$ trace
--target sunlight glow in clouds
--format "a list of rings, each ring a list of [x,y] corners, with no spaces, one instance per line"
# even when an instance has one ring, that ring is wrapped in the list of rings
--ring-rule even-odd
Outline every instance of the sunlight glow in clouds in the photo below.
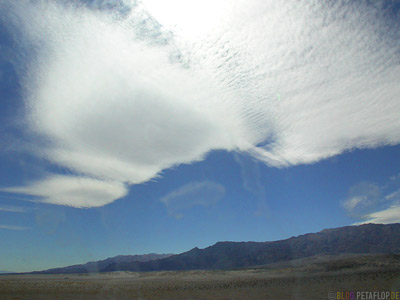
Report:
[[[229,3],[228,0],[208,0],[198,1],[176,0],[165,1],[161,0],[144,0],[143,2],[145,7],[149,10],[150,14],[163,26],[170,30],[174,30],[175,34],[181,35],[188,39],[196,39],[201,38],[210,33],[213,29],[223,25],[222,23],[229,13],[229,7],[238,4]]]
[[[24,187],[10,187],[9,191],[40,196],[47,202],[80,207],[102,206],[127,194],[126,184],[142,183],[156,176],[164,169],[180,164],[201,160],[210,150],[219,149],[249,153],[269,165],[278,167],[315,162],[351,149],[400,143],[400,88],[399,29],[387,26],[381,11],[361,3],[344,5],[339,1],[326,5],[281,1],[230,1],[172,2],[145,1],[143,5],[132,5],[126,16],[106,10],[93,10],[73,4],[63,5],[48,1],[9,1],[0,4],[3,10],[12,12],[10,23],[19,47],[34,52],[22,56],[21,64],[28,66],[22,81],[26,96],[26,120],[30,134],[42,138],[39,155],[80,175],[73,177],[54,175]]]

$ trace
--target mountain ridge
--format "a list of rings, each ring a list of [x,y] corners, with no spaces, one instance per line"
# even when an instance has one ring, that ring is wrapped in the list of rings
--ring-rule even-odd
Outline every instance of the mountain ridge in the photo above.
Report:
[[[250,267],[308,257],[320,254],[329,254],[334,255],[338,254],[387,253],[400,253],[400,223],[394,224],[367,224],[326,229],[320,231],[316,233],[309,233],[276,241],[258,242],[232,242],[228,241],[218,242],[211,246],[201,249],[196,247],[188,251],[166,257],[143,261],[132,260],[128,262],[124,261],[114,261],[102,268],[98,268],[96,272],[127,271],[139,272],[143,271],[180,270],[191,270],[202,269],[206,270],[217,269],[230,269]],[[50,273],[68,271],[68,267],[41,271],[36,273]]]
[[[136,255],[119,255],[101,260],[97,261],[93,261],[83,264],[78,264],[65,267],[53,268],[42,271],[37,271],[31,272],[32,274],[39,273],[57,274],[58,273],[92,273],[101,272],[102,269],[113,263],[124,263],[134,261],[145,262],[158,259],[166,258],[174,254],[162,254],[148,253],[150,254]]]

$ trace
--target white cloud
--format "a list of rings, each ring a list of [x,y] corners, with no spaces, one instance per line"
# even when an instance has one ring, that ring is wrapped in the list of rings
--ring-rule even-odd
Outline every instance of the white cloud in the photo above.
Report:
[[[122,183],[114,181],[105,181],[84,177],[55,175],[43,180],[32,183],[26,186],[1,189],[6,192],[31,195],[40,197],[40,202],[77,207],[96,207],[105,205],[125,196],[127,192],[127,188]]]
[[[386,184],[381,185],[373,184],[375,183],[363,182],[357,184],[350,188],[348,198],[341,203],[349,215],[358,219],[362,219],[363,221],[355,223],[355,225],[370,223],[378,223],[387,224],[400,222],[400,189],[399,191],[400,181],[395,180],[393,175],[387,180]]]
[[[349,211],[351,211],[355,209],[355,207],[359,205],[367,200],[367,197],[363,196],[355,196],[357,197],[348,198],[343,204],[344,208]]]
[[[248,149],[258,158],[270,164],[279,166],[313,162],[355,148],[375,147],[381,145],[398,143],[400,139],[398,113],[400,109],[399,95],[400,89],[396,82],[399,74],[398,39],[389,38],[391,30],[387,31],[374,9],[359,5],[349,13],[349,8],[338,2],[331,7],[308,4],[295,5],[276,1],[254,1],[234,13],[232,19],[218,29],[216,33],[212,32],[206,41],[188,43],[193,47],[187,52],[198,61],[197,69],[207,66],[207,71],[212,70],[211,76],[222,85],[226,84],[238,96],[236,104],[241,108],[241,116],[250,130],[248,140],[252,145],[261,144],[267,140],[266,146]]]
[[[14,225],[4,225],[0,224],[0,229],[12,230],[16,230],[18,231],[31,229],[31,227],[18,226]]]
[[[396,223],[400,223],[400,206],[393,206],[384,210],[375,212],[367,215],[365,217],[366,220],[362,222],[356,223],[356,225],[363,224],[372,223],[385,224]]]
[[[397,190],[385,196],[385,199],[390,201],[399,200],[400,200],[400,189],[398,190]]]
[[[192,182],[172,191],[163,197],[161,198],[161,202],[166,206],[169,214],[177,218],[181,218],[186,210],[194,206],[201,206],[208,207],[212,205],[216,204],[216,202],[222,198],[225,193],[225,188],[221,185],[213,182],[207,181],[203,181],[201,182]]]
[[[381,188],[377,185],[373,183],[367,182],[361,182],[351,187],[349,191],[349,196],[342,202],[342,206],[344,207],[348,214],[355,217],[359,217],[364,215],[369,212],[373,211],[382,201],[381,196]]]
[[[356,5],[339,1],[330,4],[266,1],[201,1],[192,9],[185,2],[172,1],[171,6],[160,10],[149,1],[143,6],[134,4],[123,16],[104,10],[91,10],[80,6],[56,4],[50,1],[8,1],[0,5],[15,32],[16,42],[25,53],[21,64],[24,77],[21,81],[26,95],[26,116],[29,133],[35,136],[37,155],[80,174],[108,182],[116,191],[96,201],[92,187],[71,202],[76,206],[103,205],[125,194],[124,184],[142,183],[156,176],[164,169],[180,164],[201,160],[210,150],[220,149],[251,153],[256,158],[272,166],[287,166],[314,162],[356,148],[374,147],[400,143],[400,86],[397,81],[400,76],[399,41],[396,27],[389,26],[381,11],[364,3]],[[68,204],[67,197],[55,198],[34,188],[48,185],[47,180],[14,191],[35,192],[53,203]],[[211,11],[210,23],[204,23]],[[58,179],[50,182],[65,183]],[[83,200],[89,194],[90,200]]]

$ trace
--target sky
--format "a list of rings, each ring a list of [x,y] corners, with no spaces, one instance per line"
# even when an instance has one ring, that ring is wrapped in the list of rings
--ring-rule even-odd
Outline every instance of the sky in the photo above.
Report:
[[[272,241],[330,228],[367,223],[400,223],[400,1],[332,1],[206,0],[202,1],[50,0],[3,0],[0,7],[0,271],[24,272],[87,262],[123,254],[180,253],[195,247],[203,248],[220,241]]]

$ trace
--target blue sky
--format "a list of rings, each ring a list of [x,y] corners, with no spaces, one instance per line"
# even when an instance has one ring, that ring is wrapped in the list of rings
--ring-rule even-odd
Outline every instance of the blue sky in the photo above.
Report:
[[[399,3],[384,1],[371,4],[336,1],[326,6],[318,2],[236,1],[169,1],[167,6],[163,1],[63,1],[57,4],[51,1],[7,1],[0,3],[0,270],[28,271],[87,262],[121,254],[178,253],[197,247],[203,248],[220,241],[261,241],[276,240],[323,229],[367,222],[392,223],[400,221],[400,74]]]

